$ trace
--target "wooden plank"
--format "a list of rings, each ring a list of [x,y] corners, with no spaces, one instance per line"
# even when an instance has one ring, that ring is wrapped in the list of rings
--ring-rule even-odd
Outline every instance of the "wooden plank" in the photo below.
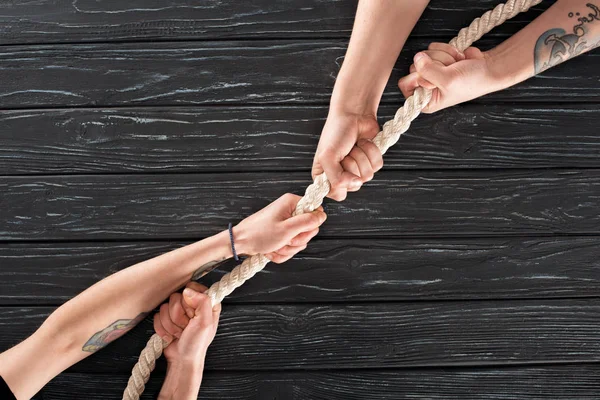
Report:
[[[89,41],[158,40],[198,40],[232,38],[333,38],[348,37],[351,32],[357,1],[339,0],[303,0],[274,2],[267,0],[240,2],[233,0],[197,3],[151,2],[144,0],[134,0],[126,2],[102,2],[90,0],[41,0],[34,3],[18,2],[5,2],[0,5],[0,43],[57,43]],[[498,4],[500,0],[468,0],[458,3],[452,0],[439,0],[431,3],[414,31],[415,35],[437,38],[455,35],[458,30],[483,13]],[[514,20],[507,22],[493,34],[504,36],[514,32],[536,16],[549,5],[545,2],[530,13],[517,16]]]
[[[271,103],[284,104],[327,104],[346,49],[346,42],[341,40],[287,41],[268,41],[239,41],[66,45],[38,46],[11,46],[0,48],[0,66],[3,78],[0,82],[0,109],[20,108],[74,106],[99,107],[145,105],[181,105],[204,104],[218,105],[233,104],[242,105]],[[481,99],[482,102],[499,101],[597,101],[600,82],[595,76],[600,64],[600,52],[591,52],[552,69],[519,85]],[[397,79],[405,75],[415,53],[429,45],[425,39],[415,39],[410,41],[402,52],[383,99],[384,103],[400,105],[402,97],[397,87]],[[494,41],[486,40],[481,45],[490,46]]]
[[[324,400],[382,399],[391,400],[407,399],[436,400],[459,399],[463,400],[496,399],[511,399],[530,400],[548,398],[555,400],[596,400],[600,387],[600,366],[583,364],[531,367],[427,369],[416,370],[404,369],[370,371],[366,370],[360,371],[278,372],[274,371],[251,373],[209,373],[204,374],[199,399],[257,400],[274,399],[299,400],[303,399]],[[46,400],[61,400],[74,398],[81,394],[90,400],[119,398],[129,376],[99,374],[90,375],[70,373],[61,375],[48,384],[36,398]],[[164,374],[157,372],[152,376],[141,399],[155,399],[160,389]]]
[[[410,303],[381,303],[350,305],[229,305],[223,309],[219,330],[207,358],[207,369],[245,371],[271,370],[381,368],[438,366],[507,365],[545,363],[600,362],[600,343],[597,339],[600,326],[600,303],[595,299],[581,300],[523,300]],[[113,373],[128,373],[152,331],[151,319],[147,319],[121,339],[73,367],[70,372]],[[52,308],[2,307],[0,311],[0,326],[4,334],[0,338],[0,350],[14,345],[36,329]],[[158,370],[165,370],[162,362]]]
[[[327,112],[327,107],[284,107],[220,108],[209,107],[176,109],[162,108],[35,110],[6,111],[0,114],[0,130],[2,175],[151,172],[215,172],[285,170],[309,170]],[[397,144],[385,155],[385,168],[389,170],[419,168],[498,168],[599,167],[600,137],[594,133],[600,122],[600,111],[596,105],[566,105],[523,106],[470,104],[455,107],[417,119]],[[396,107],[387,106],[380,109],[380,121],[391,119]]]
[[[598,259],[599,237],[561,237],[555,238],[396,240],[314,240],[308,248],[283,266],[272,265],[226,299],[227,304],[299,302],[351,302],[524,298],[600,297],[600,263]],[[0,305],[59,305],[111,273],[177,247],[180,243],[158,242],[121,242],[115,243],[0,244]],[[236,263],[232,261],[204,278],[202,282],[209,285],[219,279]]]
[[[235,174],[183,174],[10,177],[0,178],[0,240],[34,240],[172,239],[195,239],[221,231],[231,221],[237,221],[261,208],[285,192],[303,192],[310,181],[309,173],[239,173]],[[597,234],[600,218],[597,211],[600,191],[600,170],[565,170],[504,171],[384,171],[343,203],[326,202],[329,219],[321,231],[322,237],[362,237],[369,235],[413,237],[417,236],[452,236],[568,234]]]

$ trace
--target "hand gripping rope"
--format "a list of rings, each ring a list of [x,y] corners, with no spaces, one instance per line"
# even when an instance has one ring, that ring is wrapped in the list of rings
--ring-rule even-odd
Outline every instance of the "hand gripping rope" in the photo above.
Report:
[[[467,28],[461,29],[457,37],[451,40],[450,44],[462,52],[491,30],[520,13],[526,11],[533,6],[538,4],[543,0],[510,0],[503,4],[500,4],[473,21]],[[419,86],[411,97],[407,98],[403,106],[397,110],[393,119],[383,124],[383,130],[376,135],[373,142],[383,154],[398,141],[401,135],[409,129],[411,123],[429,103],[432,92]],[[154,333],[141,353],[138,361],[134,367],[123,396],[123,400],[138,400],[143,391],[157,360],[162,354],[163,350],[168,344],[158,335]],[[247,259],[220,280],[212,285],[206,293],[210,298],[213,306],[221,302],[224,298],[265,267],[269,261],[263,254],[257,254]],[[324,173],[315,178],[314,182],[307,187],[305,194],[298,203],[294,215],[310,212],[319,207],[330,190],[330,183]]]

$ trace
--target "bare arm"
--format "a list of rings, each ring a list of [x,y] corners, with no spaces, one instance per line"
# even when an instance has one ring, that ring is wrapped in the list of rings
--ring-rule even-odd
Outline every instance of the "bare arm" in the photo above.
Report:
[[[492,65],[492,71],[500,85],[501,89],[518,83],[576,56],[586,52],[600,45],[600,1],[578,0],[559,0],[539,17],[522,30],[489,52],[490,61]]]
[[[173,292],[188,282],[199,265],[211,265],[213,260],[223,260],[231,256],[226,231],[215,236],[137,264],[112,275],[94,285],[57,309],[32,336],[0,355],[0,372],[17,398],[22,399],[30,398],[55,376],[70,366],[102,348],[131,329]]]
[[[89,288],[57,309],[32,336],[0,355],[0,373],[18,399],[28,399],[34,395],[52,378],[70,366],[102,348],[131,329],[172,293],[190,281],[194,273],[198,274],[209,271],[219,262],[232,256],[228,230],[219,234],[140,263],[113,274]],[[306,243],[318,232],[318,227],[326,218],[321,208],[312,213],[291,217],[300,196],[288,195],[283,196],[262,210],[247,218],[234,228],[237,249],[240,254],[264,254],[275,262],[283,262],[306,247]]]
[[[448,45],[433,43],[428,50],[418,53],[415,57],[415,63],[411,68],[411,74],[400,80],[399,85],[405,96],[410,95],[418,85],[434,90],[432,100],[424,111],[432,112],[488,94],[512,86],[565,61],[600,46],[600,0],[558,0],[549,9],[519,32],[495,48],[484,53],[475,48],[470,48],[457,58]]]
[[[361,0],[358,5],[354,26],[348,48],[332,94],[331,109],[366,115],[377,115],[377,110],[384,90],[394,65],[409,35],[429,1],[421,0]]]
[[[369,141],[380,131],[376,116],[379,103],[395,62],[408,36],[428,3],[428,0],[360,0],[350,42],[332,94],[329,112],[319,143],[313,164],[312,173],[313,177],[325,172],[333,187],[328,196],[337,201],[344,200],[348,191],[356,191],[366,182],[372,178],[374,173],[382,167],[382,155],[375,145]]]

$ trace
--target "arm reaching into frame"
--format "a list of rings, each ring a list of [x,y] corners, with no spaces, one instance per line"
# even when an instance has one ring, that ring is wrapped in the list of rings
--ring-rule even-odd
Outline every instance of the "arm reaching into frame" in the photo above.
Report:
[[[232,257],[232,252],[228,230],[219,234],[140,263],[113,274],[92,286],[54,311],[33,335],[0,355],[0,374],[18,399],[28,399],[35,395],[48,381],[70,366],[102,348],[131,329],[173,292],[185,285],[191,278],[212,270],[219,262]],[[307,214],[292,216],[300,196],[286,194],[258,212],[245,219],[233,229],[236,248],[240,254],[264,254],[272,261],[278,263],[284,262],[306,247],[309,240],[317,234],[319,227],[327,218],[322,208]]]
[[[331,184],[331,190],[328,197],[338,201],[345,200],[348,191],[353,192],[359,190],[362,184],[372,179],[374,173],[383,166],[382,154],[371,141],[380,130],[377,120],[377,111],[379,103],[393,67],[407,38],[429,1],[425,0],[361,0],[358,5],[353,30],[348,48],[334,87],[327,119],[322,132],[312,167],[312,178],[325,172]]]
[[[456,51],[452,46],[441,43],[431,43],[429,49],[416,54],[409,75],[399,80],[399,87],[405,96],[410,96],[418,85],[433,90],[432,99],[422,112],[431,113],[514,85],[574,57],[600,46],[600,0],[559,0],[540,16],[519,32],[492,50],[483,52],[474,47],[467,49],[463,54]]]

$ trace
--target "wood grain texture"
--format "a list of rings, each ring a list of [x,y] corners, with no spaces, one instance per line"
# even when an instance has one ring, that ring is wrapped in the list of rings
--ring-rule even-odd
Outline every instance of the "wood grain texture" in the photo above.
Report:
[[[97,173],[208,172],[309,170],[327,112],[327,107],[281,107],[236,107],[87,109],[6,111],[0,115],[0,159],[1,175]],[[467,104],[416,119],[397,145],[385,155],[385,169],[493,168],[600,167],[600,137],[596,133],[600,120],[600,111],[596,105],[565,105],[525,106]],[[396,107],[386,106],[380,110],[380,122],[392,118]]]
[[[370,239],[322,240],[313,241],[309,248],[284,265],[272,265],[237,290],[225,300],[226,304],[272,303],[409,301],[470,299],[600,297],[600,262],[598,258],[599,239],[592,236],[563,238],[374,240]],[[105,243],[0,244],[0,305],[59,305],[106,276],[128,266],[178,247],[181,243],[137,242]],[[209,285],[222,277],[236,263],[232,261],[202,279],[203,284]]]
[[[126,2],[87,0],[39,0],[35,2],[3,2],[0,6],[0,43],[59,43],[84,41],[169,40],[199,40],[233,38],[333,38],[348,37],[351,31],[356,7],[356,0],[294,0],[278,1],[260,0],[249,2],[239,2],[234,0],[194,2],[133,0]],[[453,35],[470,21],[498,4],[499,0],[468,0],[460,3],[450,0],[438,0],[431,3],[415,29],[414,35],[438,38]],[[542,4],[529,13],[517,16],[514,20],[507,22],[493,34],[506,35],[514,32],[540,13],[549,4]]]
[[[367,399],[396,400],[402,399],[439,400],[457,399],[466,400],[505,400],[509,399],[530,400],[550,399],[557,400],[596,400],[600,387],[600,365],[576,365],[499,368],[464,368],[442,369],[358,371],[332,372],[327,371],[307,372],[208,373],[204,375],[199,399],[256,400],[358,400]],[[61,375],[47,385],[36,398],[40,400],[62,400],[85,394],[86,399],[119,399],[128,377],[124,375],[87,375],[70,373]],[[150,379],[142,399],[155,399],[162,383],[163,374],[156,372]]]
[[[596,51],[567,62],[515,87],[431,116],[422,116],[386,158],[386,170],[344,203],[327,202],[328,222],[310,248],[284,266],[272,265],[226,300],[218,335],[210,350],[200,399],[427,399],[596,400],[600,391],[600,249],[598,103],[600,54]],[[0,2],[0,327],[0,352],[30,335],[57,306],[100,279],[131,264],[217,232],[262,207],[285,192],[301,192],[310,181],[309,170],[335,78],[342,63],[357,2],[345,0],[177,2],[173,0],[36,0]],[[153,330],[149,317],[131,333],[57,377],[36,399],[120,398],[131,367]],[[403,101],[395,82],[406,73],[414,54],[433,41],[444,41],[501,0],[432,0],[396,64],[383,98],[380,119],[386,121]],[[548,1],[498,28],[478,45],[487,50],[518,30],[553,2]],[[155,398],[166,368],[162,359],[143,398]],[[232,265],[217,270],[203,280],[208,285],[221,277]]]
[[[346,49],[346,40],[281,41],[222,41],[200,42],[10,46],[0,48],[0,68],[3,78],[0,82],[0,109],[72,106],[99,107],[145,105],[183,105],[206,104],[216,105],[285,104],[328,104],[333,86]],[[543,74],[506,90],[481,98],[479,102],[516,101],[597,101],[600,84],[596,76],[600,63],[600,52],[590,52],[549,70]],[[400,106],[402,97],[397,87],[397,80],[406,74],[416,52],[427,47],[428,41],[418,38],[409,41],[400,56],[382,101]],[[499,41],[483,40],[481,46],[488,47]]]
[[[221,231],[231,221],[238,221],[263,207],[286,192],[303,192],[310,181],[309,173],[270,174],[266,173],[239,173],[235,174],[184,174],[18,177],[0,177],[0,240],[37,240],[174,239],[195,239]],[[597,211],[600,192],[600,170],[475,171],[384,171],[343,203],[327,202],[328,221],[321,230],[322,237],[364,237],[368,235],[393,236],[520,235],[598,233],[600,218]]]
[[[207,357],[206,366],[207,370],[230,370],[234,371],[375,368],[438,366],[494,365],[547,363],[600,362],[600,342],[598,336],[600,325],[600,302],[596,299],[568,300],[456,301],[452,302],[347,304],[341,305],[229,305],[223,308],[219,329]],[[147,319],[125,336],[71,368],[71,372],[96,373],[128,373],[153,330],[151,320]],[[23,339],[34,330],[53,309],[45,307],[1,307],[0,312],[0,349],[5,349]],[[157,368],[164,371],[162,362]]]

